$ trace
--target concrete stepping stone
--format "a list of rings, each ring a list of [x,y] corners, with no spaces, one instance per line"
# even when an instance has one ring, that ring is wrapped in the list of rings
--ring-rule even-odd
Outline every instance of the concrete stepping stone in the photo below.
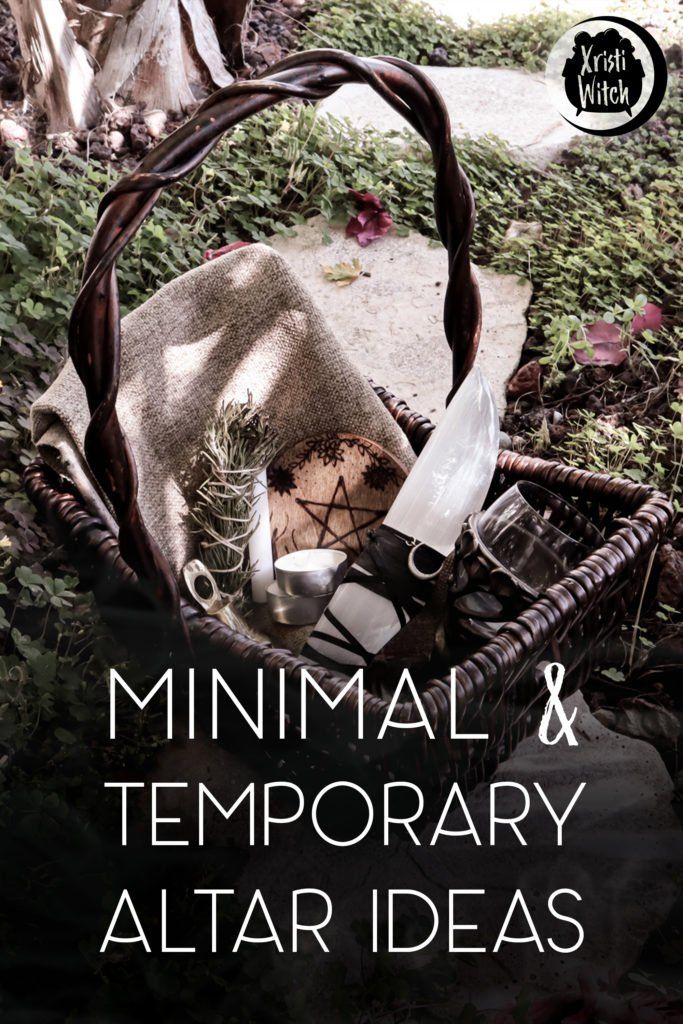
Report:
[[[548,13],[548,7],[541,2],[531,3],[527,0],[422,0],[423,4],[441,16],[445,16],[462,28],[466,28],[471,24],[482,25],[495,23],[505,19],[514,18],[521,22],[535,14]],[[676,0],[660,0],[649,5],[640,5],[639,10],[632,6],[631,14],[636,16],[636,20],[653,35],[660,45],[665,48],[680,39],[681,10]],[[568,15],[573,23],[592,17],[602,17],[608,15],[626,16],[623,0],[583,0],[579,3],[574,0],[553,0],[552,9],[558,20]],[[562,33],[558,26],[557,37]]]
[[[275,249],[290,263],[322,312],[349,357],[365,374],[406,400],[411,407],[437,421],[442,411],[451,380],[451,355],[443,332],[442,314],[447,276],[446,252],[416,232],[402,237],[393,232],[362,249],[354,239],[346,239],[343,227],[332,227],[320,216],[300,227],[295,237],[276,236],[271,240]],[[483,322],[478,361],[491,383],[501,413],[505,408],[505,383],[518,364],[527,329],[525,314],[532,294],[530,282],[476,267],[476,274],[482,292]],[[357,257],[366,273],[342,289],[326,278],[321,266],[353,261]],[[323,244],[324,233],[331,238],[330,244]]]
[[[491,24],[508,17],[523,17],[535,11],[530,9],[529,0],[423,0],[425,6],[430,7],[436,14],[448,17],[458,25],[465,28],[472,22],[479,24]],[[567,8],[566,3],[555,0],[558,9]],[[584,9],[586,0],[583,0],[581,7]]]
[[[573,139],[582,134],[570,126],[555,109],[548,96],[542,75],[514,69],[456,68],[426,67],[422,69],[440,90],[448,109],[454,134],[478,138],[491,133],[507,143],[517,158],[542,168],[557,158]],[[358,129],[371,127],[383,133],[408,128],[407,122],[373,91],[364,85],[353,84],[344,86],[319,104],[318,110],[339,119],[349,118]]]

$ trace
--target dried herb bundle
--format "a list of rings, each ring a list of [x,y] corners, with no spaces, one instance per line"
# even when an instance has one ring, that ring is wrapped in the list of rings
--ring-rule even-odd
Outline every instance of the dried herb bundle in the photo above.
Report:
[[[257,524],[254,520],[254,483],[257,473],[272,461],[277,449],[275,433],[253,406],[251,394],[246,401],[225,403],[208,424],[202,447],[194,463],[203,481],[197,489],[191,515],[197,533],[201,536],[200,547],[202,561],[213,574],[221,593],[238,607],[242,602],[246,586],[252,574],[246,548]]]

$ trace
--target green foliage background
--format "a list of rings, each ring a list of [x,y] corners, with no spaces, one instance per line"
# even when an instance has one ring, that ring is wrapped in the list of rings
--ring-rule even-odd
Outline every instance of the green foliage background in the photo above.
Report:
[[[550,7],[520,16],[503,18],[491,24],[474,24],[466,28],[459,27],[450,17],[436,14],[424,5],[414,0],[366,0],[358,4],[335,2],[321,4],[307,25],[302,48],[331,47],[367,55],[389,54],[420,64],[429,64],[429,56],[437,46],[445,49],[451,66],[521,67],[531,70],[541,70],[551,47],[565,29],[576,23],[579,17]]]

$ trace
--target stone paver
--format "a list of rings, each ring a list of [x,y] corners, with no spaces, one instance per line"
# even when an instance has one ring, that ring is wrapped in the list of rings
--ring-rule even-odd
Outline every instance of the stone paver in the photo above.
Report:
[[[437,420],[443,408],[451,376],[451,355],[443,332],[442,315],[447,269],[445,251],[415,232],[403,238],[392,232],[362,249],[354,239],[345,239],[343,228],[328,227],[322,218],[314,218],[291,238],[278,236],[271,240],[276,250],[288,260],[327,319],[347,354],[371,378],[389,388],[415,409]],[[477,268],[476,272],[482,293],[483,327],[478,360],[493,387],[500,410],[505,409],[505,383],[518,364],[526,333],[525,315],[532,291],[529,282]],[[321,266],[351,260],[357,256],[369,277],[362,276],[347,287],[339,288],[324,276]],[[322,244],[323,232],[330,233],[332,244]]]
[[[454,134],[476,137],[492,134],[504,140],[518,157],[542,168],[556,158],[579,133],[564,121],[551,103],[541,74],[531,74],[517,69],[453,68],[428,67],[423,69],[440,91],[448,108]],[[366,85],[345,85],[319,105],[320,111],[338,118],[349,118],[356,127],[373,127],[380,131],[400,130],[408,126],[406,121]]]
[[[471,22],[482,24],[494,23],[506,17],[520,17],[527,16],[535,10],[530,4],[528,0],[424,0],[426,6],[430,7],[438,14],[447,16],[460,26],[465,27]],[[565,4],[557,3],[558,10],[564,8]]]
[[[527,0],[423,0],[435,13],[446,16],[462,28],[472,24],[491,24],[507,18],[524,19],[538,13],[556,12],[558,19],[568,14],[575,23],[586,18],[613,14],[634,20],[649,30],[663,48],[680,40],[681,10],[679,0],[658,0],[654,3],[634,5],[621,0],[552,0],[552,7],[546,3],[531,3]]]

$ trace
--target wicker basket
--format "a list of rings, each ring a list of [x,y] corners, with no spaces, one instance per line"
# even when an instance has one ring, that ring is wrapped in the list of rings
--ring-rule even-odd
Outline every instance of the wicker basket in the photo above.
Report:
[[[145,527],[138,510],[135,461],[116,416],[120,319],[115,262],[167,186],[183,178],[209,154],[225,131],[249,115],[288,98],[321,99],[347,82],[365,81],[399,111],[430,145],[436,170],[435,206],[438,231],[448,251],[449,278],[444,311],[445,334],[453,353],[453,393],[473,364],[479,335],[480,303],[469,260],[469,245],[474,223],[474,205],[469,185],[454,156],[447,112],[432,83],[412,65],[390,58],[363,60],[338,51],[318,51],[289,57],[261,79],[236,83],[210,96],[194,118],[165,140],[104,198],[70,325],[69,352],[87,393],[91,417],[85,448],[90,469],[113,507],[120,528],[117,539],[92,515],[72,487],[41,462],[32,463],[24,476],[27,492],[55,534],[65,541],[105,613],[130,645],[149,653],[151,631],[163,623],[155,653],[164,664],[219,667],[245,705],[253,699],[257,669],[264,669],[266,721],[277,720],[283,671],[287,737],[258,745],[302,779],[302,761],[314,767],[318,787],[322,772],[360,779],[366,785],[394,776],[419,783],[433,809],[445,784],[457,780],[464,789],[486,778],[536,724],[547,693],[537,665],[550,655],[561,653],[568,670],[564,693],[577,688],[586,677],[601,642],[617,629],[639,598],[652,555],[674,512],[664,496],[649,487],[506,452],[499,456],[495,491],[520,479],[533,480],[570,499],[601,528],[607,541],[456,669],[457,722],[461,732],[487,732],[488,742],[451,740],[451,674],[425,682],[421,695],[436,739],[430,740],[422,729],[392,730],[392,742],[377,743],[374,725],[386,717],[386,700],[364,693],[365,740],[357,742],[357,693],[353,689],[332,712],[321,698],[311,695],[309,741],[298,736],[299,670],[306,667],[329,698],[339,694],[348,681],[289,653],[237,634],[182,600],[175,577]],[[433,425],[382,388],[374,388],[418,453],[429,437]],[[418,718],[415,706],[403,704],[395,717],[408,724]],[[244,732],[233,739],[243,752],[250,747]]]

